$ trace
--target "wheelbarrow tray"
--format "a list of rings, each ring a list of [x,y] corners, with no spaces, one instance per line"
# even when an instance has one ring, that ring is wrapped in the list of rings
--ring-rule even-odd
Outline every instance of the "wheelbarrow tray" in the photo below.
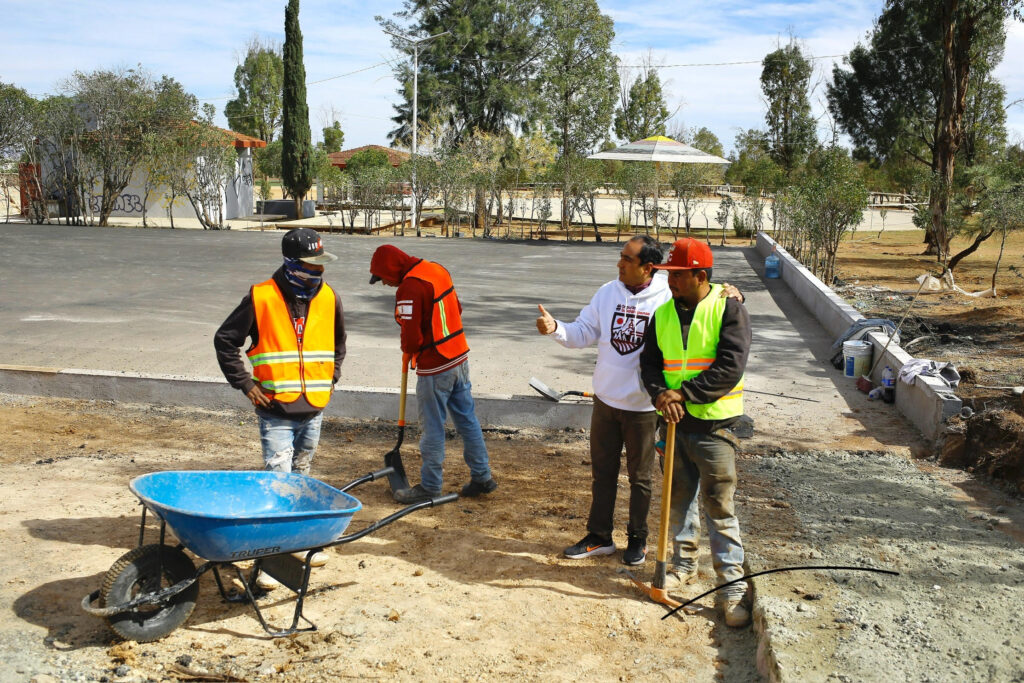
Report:
[[[164,471],[139,476],[130,482],[130,489],[146,507],[163,520],[183,545],[198,556],[214,562],[228,562],[325,546],[339,538],[362,506],[358,499],[316,479],[302,474],[265,471]]]

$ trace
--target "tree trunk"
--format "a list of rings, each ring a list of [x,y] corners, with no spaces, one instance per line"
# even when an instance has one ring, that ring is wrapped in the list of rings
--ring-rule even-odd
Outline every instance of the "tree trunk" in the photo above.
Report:
[[[950,236],[946,228],[945,218],[953,188],[955,155],[963,143],[963,115],[965,110],[970,71],[970,44],[974,33],[975,15],[966,12],[960,13],[960,0],[943,0],[941,10],[943,31],[942,38],[943,49],[942,82],[936,117],[936,131],[932,165],[936,175],[934,187],[929,202],[931,229],[926,233],[927,254],[935,253],[940,263],[945,263],[949,253]]]
[[[986,240],[995,232],[995,227],[985,232],[981,232],[977,234],[972,244],[951,258],[947,266],[943,271],[943,275],[948,272],[951,273],[960,261],[974,252],[979,248],[980,244]]]
[[[487,220],[486,193],[482,186],[475,187],[475,203],[474,228],[474,236],[476,229],[480,229],[482,232],[486,230]]]

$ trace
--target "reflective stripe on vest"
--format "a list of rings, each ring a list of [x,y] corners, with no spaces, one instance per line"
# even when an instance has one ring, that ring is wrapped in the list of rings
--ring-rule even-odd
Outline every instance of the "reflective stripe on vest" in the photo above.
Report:
[[[678,389],[684,381],[692,379],[711,366],[715,360],[722,321],[727,299],[721,298],[721,285],[711,285],[711,292],[697,305],[689,330],[685,347],[682,342],[682,330],[674,300],[669,300],[655,311],[655,320],[658,345],[663,355],[663,376],[669,389]],[[742,399],[744,380],[741,376],[739,383],[728,393],[716,401],[706,404],[697,404],[686,401],[686,411],[698,419],[719,420],[743,415]]]
[[[258,343],[246,352],[253,369],[254,378],[271,397],[281,403],[291,403],[304,396],[313,407],[324,408],[329,401],[333,387],[336,295],[332,288],[325,283],[310,302],[306,317],[302,345],[299,344],[292,319],[285,300],[273,278],[254,286],[251,293],[258,333]]]
[[[430,284],[435,294],[432,304],[431,317],[431,331],[432,341],[426,343],[419,349],[422,351],[433,346],[441,356],[449,360],[454,359],[468,352],[469,348],[463,330],[458,300],[450,275],[442,265],[425,260],[421,260],[404,276],[419,279]]]

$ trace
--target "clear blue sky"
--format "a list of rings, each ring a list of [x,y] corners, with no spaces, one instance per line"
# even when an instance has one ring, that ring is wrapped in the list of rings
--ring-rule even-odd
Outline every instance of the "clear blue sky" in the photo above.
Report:
[[[706,126],[717,134],[728,152],[739,130],[763,126],[764,107],[759,86],[760,60],[791,34],[800,39],[806,54],[817,57],[846,54],[869,31],[883,0],[841,0],[760,2],[753,0],[711,3],[691,0],[598,0],[601,8],[616,21],[615,51],[626,64],[638,64],[645,54],[660,66],[671,109],[679,109],[669,128]],[[239,52],[252,35],[283,42],[284,1],[233,2],[182,0],[172,3],[150,1],[0,0],[4,29],[0,47],[0,81],[17,84],[37,96],[56,91],[60,81],[75,71],[141,64],[156,76],[167,74],[181,81],[189,91],[216,106],[222,126],[224,105],[233,95],[233,73]],[[311,124],[316,138],[333,108],[346,134],[345,147],[386,143],[397,85],[388,66],[379,64],[399,58],[373,18],[375,14],[389,15],[401,6],[400,0],[303,0],[301,14]],[[1024,70],[1011,66],[1024,64],[1024,24],[1009,26],[1006,56],[997,74],[1008,89],[1008,102],[1024,98]],[[824,112],[824,84],[830,76],[833,58],[815,59],[812,100],[816,115]],[[1012,107],[1007,114],[1011,140],[1024,140],[1024,103]],[[828,117],[819,118],[819,135],[828,136]],[[745,64],[694,66],[730,62],[749,62]]]

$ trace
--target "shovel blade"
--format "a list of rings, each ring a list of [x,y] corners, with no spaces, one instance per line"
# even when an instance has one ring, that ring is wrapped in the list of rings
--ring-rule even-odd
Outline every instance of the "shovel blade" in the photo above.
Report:
[[[552,389],[535,377],[532,377],[529,382],[529,386],[548,399],[557,402],[561,400],[563,394]]]
[[[400,452],[401,445],[404,439],[404,423],[399,429],[399,437],[396,446],[384,456],[385,466],[393,469],[387,476],[389,484],[393,494],[397,491],[410,488],[410,484],[406,474]]]

